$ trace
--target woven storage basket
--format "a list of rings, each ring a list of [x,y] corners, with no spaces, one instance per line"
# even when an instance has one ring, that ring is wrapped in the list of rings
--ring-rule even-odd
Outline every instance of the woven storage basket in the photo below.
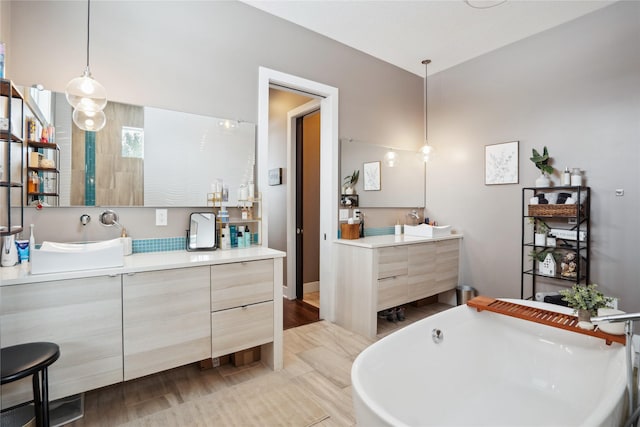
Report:
[[[341,224],[341,238],[344,239],[358,239],[359,237],[359,224],[343,224],[345,223]]]
[[[572,217],[577,216],[577,204],[542,204],[538,205],[528,205],[528,216],[545,216],[568,217]]]

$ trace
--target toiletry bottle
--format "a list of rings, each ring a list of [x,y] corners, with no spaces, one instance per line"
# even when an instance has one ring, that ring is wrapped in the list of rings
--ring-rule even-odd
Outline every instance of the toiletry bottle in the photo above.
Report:
[[[567,186],[571,185],[570,176],[570,172],[568,167],[566,167],[563,173],[562,180],[562,184],[563,186]]]
[[[237,232],[237,244],[238,248],[244,248],[245,246],[245,241],[244,236],[243,229],[241,226],[240,228]]]
[[[402,232],[401,227],[401,226],[398,221],[395,226],[395,231],[394,229],[395,235],[401,235]]]
[[[230,248],[233,248],[238,246],[237,239],[237,226],[235,225],[230,225],[229,229],[230,243]]]
[[[34,228],[34,224],[30,224],[30,230],[29,245],[30,255],[32,254],[34,249],[35,249],[35,245]]]
[[[122,231],[121,236],[121,240],[123,247],[123,256],[127,256],[132,254],[132,241],[131,237],[128,236],[125,228],[123,228]]]
[[[251,241],[251,236],[252,236],[249,226],[245,226],[244,235],[245,243],[245,247],[250,247],[252,242]]]

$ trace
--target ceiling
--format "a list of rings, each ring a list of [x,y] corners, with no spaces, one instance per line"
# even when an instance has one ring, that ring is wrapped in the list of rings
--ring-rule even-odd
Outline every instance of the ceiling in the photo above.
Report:
[[[430,75],[496,49],[566,22],[611,4],[616,0],[424,0],[417,1],[397,0],[376,1],[371,0],[243,0],[248,4],[354,48],[423,77],[426,69],[420,61],[431,58],[432,62],[427,68]]]

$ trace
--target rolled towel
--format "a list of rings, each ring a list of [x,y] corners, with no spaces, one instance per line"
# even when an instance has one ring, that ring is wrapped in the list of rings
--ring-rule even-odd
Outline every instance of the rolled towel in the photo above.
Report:
[[[565,201],[565,204],[575,204],[576,202],[572,197],[568,197]]]
[[[553,204],[560,203],[556,200],[558,200],[558,193],[547,193],[545,197],[548,201],[549,204]]]
[[[537,205],[539,200],[538,199],[537,197],[533,197],[529,200],[529,204],[532,205]]]

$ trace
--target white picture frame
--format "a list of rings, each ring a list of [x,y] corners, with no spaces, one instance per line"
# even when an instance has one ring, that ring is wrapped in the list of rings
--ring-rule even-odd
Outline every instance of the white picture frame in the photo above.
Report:
[[[487,145],[485,147],[485,185],[517,184],[519,181],[519,141],[511,141],[509,142]]]
[[[363,185],[364,191],[381,191],[381,177],[380,173],[381,163],[380,161],[375,161],[373,162],[368,162],[363,164],[363,177],[364,183]]]

